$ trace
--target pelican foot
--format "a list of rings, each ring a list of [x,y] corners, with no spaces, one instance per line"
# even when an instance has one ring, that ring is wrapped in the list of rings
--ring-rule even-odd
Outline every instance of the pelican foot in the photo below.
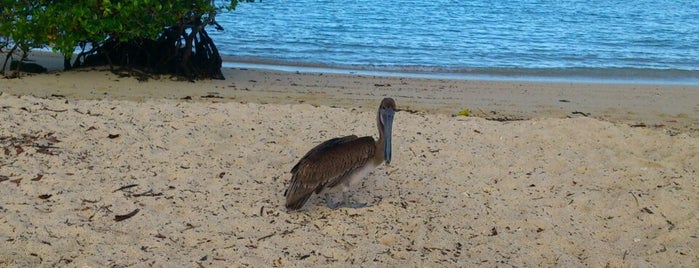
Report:
[[[368,206],[367,203],[345,203],[344,201],[340,201],[340,202],[331,203],[327,204],[327,207],[334,210],[335,209],[342,207],[352,208],[356,209],[359,208],[363,208]]]
[[[352,208],[362,208],[367,207],[367,203],[350,203],[345,205],[347,206],[345,207]]]
[[[333,202],[331,194],[327,193],[325,194],[326,206],[331,209],[336,209],[344,205],[344,200],[339,202]]]
[[[367,207],[367,203],[360,203],[352,202],[350,196],[344,192],[343,193],[343,199],[342,201],[333,203],[329,194],[326,194],[326,204],[329,208],[334,209],[336,209],[340,207],[355,208],[362,208]]]

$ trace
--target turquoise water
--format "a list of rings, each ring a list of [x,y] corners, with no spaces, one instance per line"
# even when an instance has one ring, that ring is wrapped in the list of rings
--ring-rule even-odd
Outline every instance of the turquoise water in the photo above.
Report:
[[[699,1],[638,0],[616,1],[484,1],[450,1],[444,0],[422,1],[319,1],[266,0],[255,3],[241,3],[236,10],[217,15],[217,20],[226,30],[221,32],[209,29],[222,55],[237,63],[225,63],[230,66],[241,62],[258,64],[285,65],[352,70],[356,72],[405,73],[430,76],[514,78],[553,80],[581,79],[699,84]]]

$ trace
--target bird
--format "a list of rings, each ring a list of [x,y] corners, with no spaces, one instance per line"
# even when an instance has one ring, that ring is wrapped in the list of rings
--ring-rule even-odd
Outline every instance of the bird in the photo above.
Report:
[[[330,139],[314,147],[303,156],[291,170],[292,177],[284,194],[286,198],[285,207],[291,211],[301,209],[313,193],[325,193],[327,206],[334,209],[343,205],[350,208],[358,208],[365,207],[367,203],[352,203],[348,193],[350,186],[355,184],[365,177],[378,166],[383,163],[390,164],[392,151],[392,129],[396,106],[395,101],[391,98],[384,98],[379,105],[376,117],[376,122],[379,134],[378,141],[371,136],[359,137],[352,135]],[[333,205],[330,194],[338,190],[338,185],[342,192],[342,201]]]

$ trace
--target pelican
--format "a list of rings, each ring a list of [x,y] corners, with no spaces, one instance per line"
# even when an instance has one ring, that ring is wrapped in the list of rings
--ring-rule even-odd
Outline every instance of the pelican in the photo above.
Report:
[[[391,159],[391,147],[392,125],[396,107],[393,98],[384,98],[379,107],[376,118],[379,135],[378,141],[371,136],[359,137],[352,135],[330,139],[316,146],[306,153],[291,170],[292,176],[289,185],[284,194],[286,198],[286,209],[291,210],[298,210],[303,206],[314,192],[318,194],[325,193],[327,206],[331,208],[336,208],[342,205],[352,208],[360,208],[366,206],[366,203],[352,203],[348,194],[350,187],[365,177],[375,168],[383,162],[390,165]],[[332,205],[329,192],[337,190],[335,186],[341,186],[343,201]]]

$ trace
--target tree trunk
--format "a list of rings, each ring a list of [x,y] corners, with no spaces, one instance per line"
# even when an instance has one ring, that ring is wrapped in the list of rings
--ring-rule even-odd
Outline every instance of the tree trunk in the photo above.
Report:
[[[201,22],[201,18],[197,18],[195,23],[175,26],[165,29],[157,40],[144,39],[132,40],[127,42],[111,39],[99,44],[92,44],[97,47],[86,53],[78,55],[78,59],[83,59],[82,62],[76,61],[73,67],[111,64],[130,69],[138,69],[147,73],[160,74],[169,74],[184,77],[191,81],[198,79],[225,79],[221,71],[222,59],[213,41],[205,30],[206,24]]]

